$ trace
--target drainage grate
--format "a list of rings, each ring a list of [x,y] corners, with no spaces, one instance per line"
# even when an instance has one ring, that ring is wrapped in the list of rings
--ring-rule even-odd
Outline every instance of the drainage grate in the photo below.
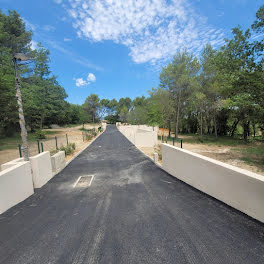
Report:
[[[94,175],[87,175],[85,176],[80,176],[76,182],[75,183],[73,187],[85,188],[90,186],[92,182]]]

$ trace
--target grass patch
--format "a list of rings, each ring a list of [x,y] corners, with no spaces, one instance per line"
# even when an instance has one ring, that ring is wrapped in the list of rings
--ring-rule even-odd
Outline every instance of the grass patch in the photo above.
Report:
[[[245,148],[236,148],[233,150],[239,151],[242,157],[241,158],[244,162],[250,165],[253,165],[264,171],[264,144],[263,143]]]

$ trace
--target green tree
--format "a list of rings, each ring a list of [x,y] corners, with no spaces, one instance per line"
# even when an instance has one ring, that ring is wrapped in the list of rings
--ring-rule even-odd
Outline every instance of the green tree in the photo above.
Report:
[[[183,103],[190,92],[194,82],[193,80],[196,76],[200,68],[199,62],[196,57],[195,59],[192,54],[189,54],[185,49],[185,51],[177,53],[174,57],[172,62],[162,69],[160,76],[160,85],[161,87],[169,90],[174,103],[175,111],[175,137],[178,138],[179,124],[180,115],[183,107]]]
[[[83,108],[85,113],[91,120],[94,123],[99,120],[100,101],[98,95],[94,94],[90,94],[86,99],[84,105],[83,103]]]
[[[225,106],[234,113],[236,117],[242,124],[244,130],[243,135],[244,139],[246,140],[249,134],[250,122],[251,116],[255,111],[255,109],[262,105],[264,93],[263,78],[263,68],[257,63],[258,57],[251,41],[251,34],[249,29],[244,32],[240,27],[233,28],[233,39],[227,41],[226,45],[221,50],[219,53],[224,58],[220,64],[219,62],[223,82],[222,83],[226,85],[223,88],[223,94],[225,97]],[[243,106],[243,99],[247,98],[250,101],[244,101],[245,106]],[[248,102],[252,102],[249,105]]]
[[[116,107],[116,112],[122,122],[127,122],[128,120],[128,115],[130,110],[132,106],[132,100],[128,97],[124,97],[126,98],[120,98]]]
[[[171,119],[174,115],[175,110],[173,105],[173,101],[170,95],[170,91],[160,88],[154,89],[156,88],[152,88],[152,90],[148,92],[150,96],[149,101],[147,115],[148,124],[153,125],[157,125],[161,127],[167,127],[167,124],[169,129],[170,131],[170,124]]]
[[[14,85],[14,68],[12,60],[14,54],[18,52],[22,52],[27,53],[29,49],[29,46],[31,39],[32,32],[26,30],[25,25],[19,15],[16,11],[9,11],[7,16],[0,11],[0,67],[0,105],[1,109],[0,114],[0,135],[9,135],[13,134],[18,127],[18,116]]]
[[[254,49],[261,58],[261,63],[263,63],[264,61],[263,50],[264,52],[264,39],[263,35],[264,31],[264,5],[262,5],[258,10],[256,14],[256,19],[252,25],[251,28],[257,33],[258,33],[262,34],[262,38],[261,35],[259,40],[254,42]]]

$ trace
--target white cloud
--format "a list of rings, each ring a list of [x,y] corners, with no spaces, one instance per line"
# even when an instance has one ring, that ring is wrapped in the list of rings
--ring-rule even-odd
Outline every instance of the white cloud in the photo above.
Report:
[[[62,0],[54,0],[55,3],[60,4],[62,3]]]
[[[76,86],[78,87],[83,86],[89,84],[84,80],[82,79],[84,78],[78,78],[76,79],[75,80]]]
[[[185,47],[194,53],[200,50],[207,43],[218,43],[224,38],[220,35],[222,31],[207,24],[207,19],[197,14],[193,9],[188,0],[136,0],[114,0],[116,1],[108,0],[69,0],[70,4],[68,12],[73,21],[73,26],[76,30],[79,37],[97,42],[105,40],[111,40],[117,43],[127,46],[130,50],[130,55],[135,63],[140,63],[149,62],[154,63],[170,59],[178,50]]]
[[[69,38],[64,38],[65,43],[66,42],[69,42],[73,40]]]
[[[96,80],[96,78],[94,74],[93,73],[89,73],[86,80],[85,80],[82,78],[73,79],[75,80],[75,83],[77,87],[86,86],[90,84],[91,82],[95,82]]]
[[[25,23],[27,28],[30,30],[35,31],[37,27],[37,25],[30,23],[27,19],[23,18],[22,18]]]
[[[94,74],[93,73],[89,73],[87,79],[87,81],[95,82],[96,80],[96,78]]]
[[[33,40],[31,40],[30,45],[31,49],[33,50],[37,49],[37,42]]]

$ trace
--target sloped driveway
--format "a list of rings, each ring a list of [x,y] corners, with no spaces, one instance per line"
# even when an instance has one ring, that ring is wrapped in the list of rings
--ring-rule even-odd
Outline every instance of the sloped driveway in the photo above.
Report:
[[[155,165],[139,151],[113,126],[108,126],[106,131],[98,138],[79,156],[67,167],[47,184],[28,199],[0,216],[0,263],[6,264],[13,263],[20,264],[29,263],[36,264],[60,263],[64,264],[71,263],[142,263],[146,264],[165,263],[206,263],[211,264],[215,263],[264,264],[264,225],[231,208],[172,177]],[[73,187],[79,176],[94,176],[90,187]]]

